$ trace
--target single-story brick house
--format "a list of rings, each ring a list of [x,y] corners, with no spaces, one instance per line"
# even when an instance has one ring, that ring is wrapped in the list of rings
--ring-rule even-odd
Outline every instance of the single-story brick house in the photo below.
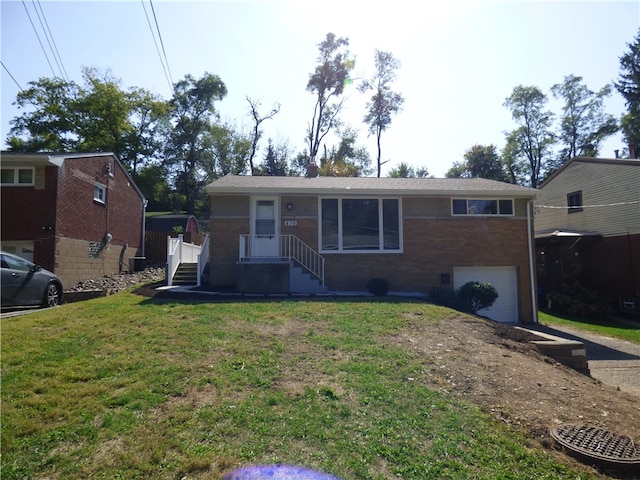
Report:
[[[130,259],[143,255],[146,199],[113,153],[75,153],[55,154],[2,152],[1,225],[0,243],[3,250],[15,253],[57,274],[63,281],[65,289],[71,287],[81,281],[116,273],[128,268]]]
[[[533,201],[537,193],[535,189],[483,179],[441,179],[235,176],[227,175],[206,186],[211,202],[210,239],[210,286],[236,289],[241,292],[282,293],[334,291],[364,291],[368,279],[379,278],[387,279],[391,291],[428,293],[432,287],[448,286],[456,288],[470,280],[488,281],[496,287],[500,296],[494,305],[482,314],[503,322],[536,322],[535,270],[533,248]]]

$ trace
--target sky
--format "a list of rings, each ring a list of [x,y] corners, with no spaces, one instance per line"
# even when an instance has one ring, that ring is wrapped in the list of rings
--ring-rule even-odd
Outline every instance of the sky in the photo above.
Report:
[[[94,67],[121,80],[121,88],[141,87],[168,100],[171,96],[171,85],[189,75],[199,79],[207,72],[220,76],[229,94],[215,105],[223,121],[248,130],[253,126],[246,97],[260,103],[259,112],[265,115],[278,103],[281,112],[262,124],[264,132],[260,146],[265,149],[269,137],[276,144],[287,143],[293,152],[304,151],[306,130],[312,117],[315,98],[305,87],[317,63],[318,46],[329,32],[349,39],[349,50],[356,61],[352,85],[347,87],[342,120],[359,131],[358,144],[367,148],[374,162],[377,154],[374,139],[363,122],[367,97],[357,91],[358,82],[373,75],[375,49],[390,52],[402,63],[391,89],[405,97],[404,107],[381,138],[383,176],[402,161],[415,168],[427,168],[430,175],[441,177],[474,145],[495,145],[499,153],[505,145],[505,133],[517,127],[504,103],[516,86],[536,86],[549,96],[548,108],[559,116],[563,104],[552,96],[551,87],[570,75],[581,76],[588,89],[596,91],[619,78],[620,60],[640,29],[640,0],[610,1],[524,1],[453,0],[437,2],[354,0],[171,1],[167,0],[93,1],[1,0],[1,133],[3,150],[12,119],[24,112],[13,105],[18,91],[39,78],[59,76],[82,84],[82,67]],[[605,111],[618,118],[626,111],[623,99],[615,90],[605,101]],[[624,147],[620,133],[602,144],[600,156],[610,158]]]

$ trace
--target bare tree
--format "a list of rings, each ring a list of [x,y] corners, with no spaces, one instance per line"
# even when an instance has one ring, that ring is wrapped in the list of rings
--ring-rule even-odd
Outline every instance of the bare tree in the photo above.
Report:
[[[256,171],[254,167],[253,159],[254,159],[257,149],[258,143],[263,133],[260,129],[261,123],[274,117],[280,110],[280,104],[274,104],[274,106],[268,114],[261,117],[258,110],[261,105],[259,101],[253,100],[247,96],[246,99],[249,104],[252,117],[254,122],[253,126],[251,150],[249,158],[249,163],[252,176]]]

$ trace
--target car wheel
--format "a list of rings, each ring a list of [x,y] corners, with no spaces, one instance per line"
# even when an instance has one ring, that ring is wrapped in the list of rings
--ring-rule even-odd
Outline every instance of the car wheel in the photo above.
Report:
[[[53,307],[58,305],[59,303],[60,294],[58,285],[54,283],[50,283],[47,287],[44,294],[42,305],[44,307]]]

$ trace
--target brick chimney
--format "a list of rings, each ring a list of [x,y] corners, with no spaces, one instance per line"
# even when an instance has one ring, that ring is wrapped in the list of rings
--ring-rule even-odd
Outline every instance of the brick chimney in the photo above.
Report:
[[[634,159],[638,158],[637,157],[636,152],[636,145],[632,143],[630,143],[629,145],[628,143],[629,154],[629,158]]]
[[[307,166],[306,177],[309,178],[313,178],[318,176],[318,168],[316,164],[314,163],[309,163]]]

